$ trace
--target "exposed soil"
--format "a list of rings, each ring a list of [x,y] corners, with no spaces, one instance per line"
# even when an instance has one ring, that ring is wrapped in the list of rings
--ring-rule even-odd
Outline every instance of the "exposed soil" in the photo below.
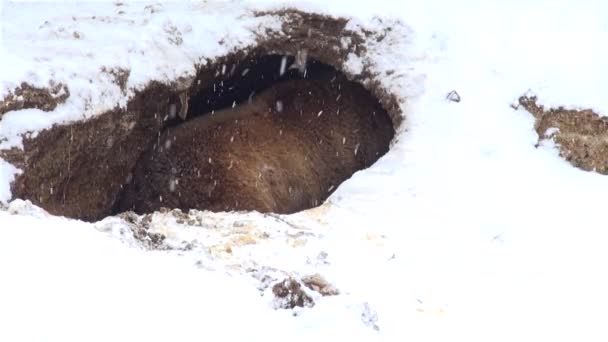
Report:
[[[129,224],[129,227],[133,233],[133,237],[141,243],[145,248],[157,250],[165,250],[170,248],[164,244],[166,236],[159,233],[150,232],[151,215],[138,216],[131,212],[126,212],[119,215],[123,220]]]
[[[64,103],[70,94],[67,86],[61,83],[51,84],[45,88],[38,88],[24,82],[2,99],[0,101],[0,120],[5,112],[16,110],[35,108],[45,111],[52,111],[60,104]]]
[[[341,71],[347,54],[365,55],[364,42],[368,39],[381,39],[387,32],[369,32],[359,33],[346,30],[347,19],[330,17],[290,10],[289,11],[255,14],[276,16],[285,23],[280,31],[269,31],[253,46],[241,49],[198,67],[197,75],[192,79],[179,79],[170,84],[151,83],[129,101],[126,109],[118,108],[101,114],[90,120],[67,125],[56,125],[39,133],[36,137],[24,139],[24,150],[1,151],[1,156],[23,170],[11,185],[13,197],[28,199],[53,214],[93,221],[117,212],[125,185],[138,181],[133,171],[145,152],[159,146],[159,137],[167,137],[174,128],[190,125],[190,121],[182,123],[184,119],[193,120],[202,115],[248,102],[250,98],[284,82],[292,82],[302,79],[301,70],[288,68],[305,53],[308,58],[307,78],[314,79],[315,69],[321,73]],[[369,106],[381,105],[383,110],[368,113],[376,118],[384,116],[396,127],[401,123],[402,117],[396,97],[381,86],[367,66],[360,75],[345,74],[342,78],[360,82],[365,87]],[[34,107],[50,111],[68,95],[54,96],[55,104],[39,92],[34,91],[30,97],[24,95],[23,105],[5,104],[6,111],[21,108]],[[342,179],[358,169],[367,167],[386,151],[394,132],[393,127],[385,138],[386,144],[375,158],[355,162],[352,170],[339,172]],[[101,70],[116,75],[117,84],[124,86],[129,76],[128,70]],[[331,185],[335,189],[339,184],[332,182],[309,188],[328,190]],[[288,56],[287,70],[283,75],[279,71],[284,56]],[[360,138],[360,158],[369,142]],[[252,132],[243,122],[229,129],[249,129],[250,138]],[[324,166],[323,170],[315,171],[320,180],[328,169]],[[320,204],[325,197],[314,195],[315,203]],[[293,128],[299,127],[304,123],[299,121]],[[355,139],[348,139],[346,144],[351,144]],[[168,190],[170,186],[168,178],[165,183]],[[310,187],[302,184],[300,188],[305,189]]]
[[[595,171],[602,174],[608,174],[608,119],[601,116],[589,109],[579,110],[571,110],[560,107],[547,109],[537,103],[537,97],[521,96],[518,103],[536,118],[535,128],[539,136],[539,140],[553,139],[558,147],[562,157],[576,167],[588,171]]]
[[[302,279],[303,284],[310,289],[319,293],[324,296],[331,296],[340,294],[339,290],[336,288],[320,275],[318,274],[314,274],[312,275],[304,276]]]
[[[292,278],[288,278],[275,284],[272,288],[273,293],[277,299],[276,304],[277,308],[288,309],[292,309],[296,307],[313,307],[315,304],[313,299],[303,291],[300,283],[296,280]]]

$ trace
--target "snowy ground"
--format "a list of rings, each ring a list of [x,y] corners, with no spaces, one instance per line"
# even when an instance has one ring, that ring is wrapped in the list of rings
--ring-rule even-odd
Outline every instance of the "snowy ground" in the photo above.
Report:
[[[387,81],[394,90],[411,99],[402,105],[408,117],[390,152],[369,169],[354,175],[321,208],[279,218],[254,213],[243,215],[194,213],[191,222],[178,223],[175,215],[158,213],[151,216],[150,231],[166,234],[168,250],[148,250],[128,232],[127,223],[115,217],[92,224],[51,216],[21,200],[9,202],[0,214],[0,341],[98,341],[241,339],[265,340],[360,339],[368,341],[549,340],[607,340],[608,278],[603,274],[608,256],[605,207],[608,177],[581,171],[559,158],[556,147],[546,144],[537,149],[532,115],[509,106],[528,90],[544,104],[591,108],[605,116],[608,112],[608,6],[601,1],[421,1],[314,1],[296,6],[325,13],[354,16],[363,25],[375,25],[370,16],[397,17],[412,30],[398,51],[377,51],[377,68],[395,67],[409,77]],[[83,113],[88,117],[128,98],[97,70],[103,65],[131,67],[130,87],[137,87],[152,79],[169,80],[189,71],[199,56],[213,57],[226,53],[219,45],[199,43],[225,36],[233,47],[252,41],[249,29],[277,22],[237,18],[251,8],[279,7],[272,2],[209,2],[125,3],[2,3],[0,59],[0,96],[23,81],[44,86],[50,78],[68,83],[73,96],[51,113],[28,110],[7,113],[0,122],[1,147],[20,145],[18,133],[80,118],[86,103],[95,104]],[[289,275],[298,277],[319,273],[340,291],[340,295],[323,297],[310,291],[317,305],[293,311],[274,308],[275,302],[265,279],[280,280]],[[0,159],[0,200],[8,201],[14,168]],[[179,49],[160,37],[175,33],[174,27],[184,35]],[[460,103],[445,101],[445,95],[454,89],[463,97]]]

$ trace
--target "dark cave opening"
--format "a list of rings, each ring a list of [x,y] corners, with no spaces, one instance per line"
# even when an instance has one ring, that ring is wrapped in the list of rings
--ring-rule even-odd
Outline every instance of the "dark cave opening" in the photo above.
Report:
[[[304,71],[294,67],[295,56],[273,54],[261,56],[254,54],[241,60],[219,63],[199,75],[189,91],[187,117],[189,119],[216,111],[240,105],[251,100],[257,94],[281,82],[298,79],[317,79],[329,73],[337,73],[336,69],[331,66],[314,59],[307,59]],[[178,125],[184,121],[175,115],[168,118],[166,127]],[[177,104],[175,112],[181,111],[181,104]],[[179,103],[178,97],[174,97],[174,102]],[[213,80],[208,80],[212,74]]]

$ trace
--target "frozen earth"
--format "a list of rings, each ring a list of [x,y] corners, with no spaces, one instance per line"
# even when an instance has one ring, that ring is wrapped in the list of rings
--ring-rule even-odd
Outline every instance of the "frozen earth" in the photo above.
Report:
[[[376,71],[398,70],[382,82],[408,101],[400,104],[406,117],[388,153],[369,169],[354,174],[320,207],[292,215],[160,212],[142,217],[110,217],[94,224],[52,216],[23,200],[11,200],[10,182],[19,170],[0,158],[0,341],[99,341],[241,339],[265,340],[362,339],[367,341],[528,340],[606,341],[607,277],[601,272],[608,257],[604,199],[608,189],[607,176],[576,169],[559,157],[556,147],[548,142],[535,148],[538,139],[531,114],[511,107],[522,94],[535,94],[544,105],[589,108],[605,116],[608,112],[608,44],[608,6],[601,1],[330,1],[288,3],[303,10],[352,17],[352,25],[370,28],[382,24],[377,17],[402,21],[408,28],[401,39],[371,52]],[[27,109],[5,113],[0,122],[0,148],[21,147],[21,134],[88,117],[126,102],[131,94],[151,80],[169,80],[192,73],[194,62],[227,54],[228,49],[253,42],[252,31],[279,24],[271,19],[250,17],[252,9],[279,9],[287,4],[276,2],[1,2],[0,98],[23,82],[45,87],[51,80],[68,84],[72,96],[52,112]],[[272,293],[274,285],[287,278],[299,280],[317,274],[339,293],[322,297],[322,291],[301,287],[314,306],[290,309]],[[127,93],[98,70],[103,66],[130,68]],[[462,97],[458,103],[445,100],[452,89]],[[360,61],[352,58],[346,66],[355,73]],[[166,37],[183,40],[178,47]]]

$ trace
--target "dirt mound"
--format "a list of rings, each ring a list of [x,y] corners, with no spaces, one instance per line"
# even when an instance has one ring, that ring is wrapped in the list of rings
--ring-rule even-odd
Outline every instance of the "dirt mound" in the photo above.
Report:
[[[193,120],[202,115],[247,103],[250,98],[282,83],[303,79],[314,79],[315,75],[332,72],[342,78],[362,84],[357,104],[367,101],[362,108],[383,107],[367,114],[382,122],[392,122],[394,128],[401,123],[402,115],[395,96],[381,87],[366,64],[359,75],[342,74],[343,65],[350,53],[364,58],[366,40],[381,40],[386,32],[355,32],[346,29],[347,19],[290,11],[257,13],[256,16],[275,16],[283,22],[281,30],[271,30],[260,36],[257,43],[197,66],[198,72],[194,78],[177,80],[170,84],[152,82],[144,89],[137,92],[125,108],[118,108],[101,114],[90,120],[66,125],[57,125],[41,132],[34,138],[24,138],[24,151],[15,149],[0,152],[5,159],[25,171],[17,176],[11,187],[14,198],[28,199],[51,213],[86,220],[97,220],[132,205],[121,205],[123,190],[129,184],[142,183],[141,173],[134,172],[145,152],[159,146],[161,137],[167,137],[179,126],[183,130],[193,125],[187,120]],[[346,178],[358,169],[368,166],[387,150],[395,130],[391,127],[382,138],[382,147],[355,132],[341,134],[346,138],[346,147],[325,145],[323,153],[345,153],[345,148],[354,149],[355,140],[360,144],[357,160],[345,169],[333,170],[329,159],[321,170],[313,170],[316,184],[297,184],[300,189],[314,189],[315,195],[306,196],[304,202],[320,204],[324,197],[318,193],[333,190]],[[244,122],[224,126],[225,131],[216,133],[227,135],[230,130],[240,129],[252,131],[251,127],[244,128]],[[220,161],[225,151],[218,146],[211,158]],[[305,122],[294,123],[280,127],[296,129]],[[171,187],[170,178],[161,183],[168,191]],[[311,143],[317,136],[300,139]],[[128,71],[121,71],[122,78],[128,78]],[[274,168],[280,170],[285,164],[277,163]],[[369,154],[364,150],[368,144],[373,152]],[[301,67],[301,60],[307,61],[305,69]],[[286,211],[297,210],[288,205]],[[215,174],[226,170],[214,169]],[[250,147],[248,157],[255,150]],[[246,143],[244,139],[241,143],[245,149]],[[213,209],[226,209],[220,206]]]
[[[539,140],[553,139],[559,148],[560,155],[574,166],[587,171],[595,171],[602,174],[608,174],[608,119],[600,116],[589,109],[581,110],[569,110],[562,107],[547,109],[537,103],[537,97],[521,96],[518,103],[536,118],[535,128],[539,136]]]

